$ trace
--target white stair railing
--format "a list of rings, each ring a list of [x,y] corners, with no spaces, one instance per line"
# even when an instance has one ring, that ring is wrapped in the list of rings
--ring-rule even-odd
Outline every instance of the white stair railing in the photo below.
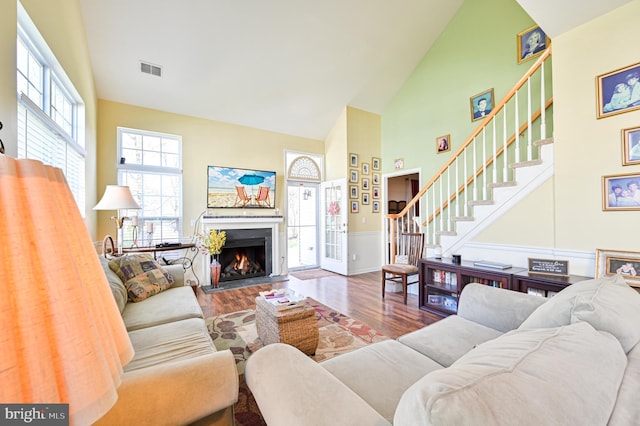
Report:
[[[397,252],[400,235],[404,232],[423,232],[425,236],[425,247],[436,247],[439,243],[439,235],[455,235],[455,221],[471,218],[470,205],[491,203],[491,187],[512,184],[513,175],[512,164],[521,163],[523,156],[528,163],[535,160],[534,140],[549,138],[546,113],[553,103],[549,78],[545,71],[545,64],[551,60],[551,47],[549,47],[480,124],[462,145],[406,206],[400,213],[386,215],[386,241],[388,245],[387,261],[392,260]],[[420,212],[416,212],[416,204],[420,201]],[[531,94],[537,92],[536,97]]]

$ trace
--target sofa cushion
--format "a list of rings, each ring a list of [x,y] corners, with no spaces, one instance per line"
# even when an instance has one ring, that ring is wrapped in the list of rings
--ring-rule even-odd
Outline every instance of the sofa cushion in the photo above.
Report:
[[[564,289],[551,299],[535,310],[521,325],[520,329],[533,329],[543,327],[556,327],[582,321],[590,323],[595,329],[608,332],[617,337],[626,353],[640,341],[640,295],[633,288],[629,287],[620,275],[578,282]]]
[[[182,360],[216,352],[215,348],[203,320],[193,318],[169,323],[130,332],[129,336],[135,351],[135,355],[132,361],[123,370],[128,372],[157,365],[162,365],[173,361]]]
[[[171,287],[174,282],[173,276],[166,271],[159,263],[155,261],[151,255],[147,253],[133,253],[114,259],[109,262],[109,266],[118,276],[123,281],[130,299],[134,302],[138,302],[163,291]]]
[[[326,369],[357,394],[379,413],[389,421],[393,419],[397,404],[406,389],[429,372],[443,368],[439,364],[394,340],[389,340],[373,344],[322,362],[319,364]]]
[[[478,344],[491,340],[502,335],[503,333],[468,320],[455,315],[450,316],[428,326],[402,336],[396,339],[401,343],[417,351],[442,365],[447,367]]]
[[[130,331],[191,318],[204,318],[202,311],[196,298],[190,287],[178,287],[170,289],[138,303],[128,303],[122,313],[123,320],[128,331]]]
[[[597,331],[587,323],[581,322],[564,327],[529,330],[516,330],[478,346],[448,368],[430,373],[414,385],[403,395],[394,417],[394,425],[532,425],[565,424],[571,425],[606,424],[612,412],[626,365],[626,356],[616,339],[608,333]]]
[[[110,269],[109,264],[109,260],[100,255],[101,264],[110,287],[115,300],[119,309],[121,314],[124,310],[127,302],[127,291],[121,279]]]

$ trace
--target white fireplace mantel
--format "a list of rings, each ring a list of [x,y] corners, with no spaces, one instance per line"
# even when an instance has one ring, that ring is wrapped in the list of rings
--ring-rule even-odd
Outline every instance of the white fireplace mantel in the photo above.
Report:
[[[283,216],[256,216],[244,215],[242,216],[205,216],[202,220],[202,229],[205,234],[211,230],[248,229],[260,229],[271,228],[272,248],[272,276],[283,274],[279,267],[280,252],[279,241],[279,226],[283,221]],[[209,262],[204,262],[203,267],[204,285],[208,285],[211,282]]]

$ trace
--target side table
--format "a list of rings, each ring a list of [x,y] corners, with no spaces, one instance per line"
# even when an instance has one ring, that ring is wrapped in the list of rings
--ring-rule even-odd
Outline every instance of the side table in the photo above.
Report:
[[[318,323],[315,314],[315,310],[311,307],[304,304],[300,306],[283,310],[279,310],[273,305],[259,295],[256,299],[256,322],[257,332],[263,344],[266,345],[273,343],[285,343],[294,346],[306,354],[311,355],[315,354],[319,339],[319,334]]]

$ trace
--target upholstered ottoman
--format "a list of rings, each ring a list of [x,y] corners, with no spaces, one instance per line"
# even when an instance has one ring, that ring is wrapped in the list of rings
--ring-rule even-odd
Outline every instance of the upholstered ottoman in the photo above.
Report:
[[[285,343],[294,346],[306,354],[310,355],[314,355],[318,344],[319,336],[318,323],[315,314],[315,310],[311,307],[304,304],[291,308],[283,310],[279,310],[272,304],[260,296],[256,298],[256,321],[257,333],[264,345],[275,343]]]

